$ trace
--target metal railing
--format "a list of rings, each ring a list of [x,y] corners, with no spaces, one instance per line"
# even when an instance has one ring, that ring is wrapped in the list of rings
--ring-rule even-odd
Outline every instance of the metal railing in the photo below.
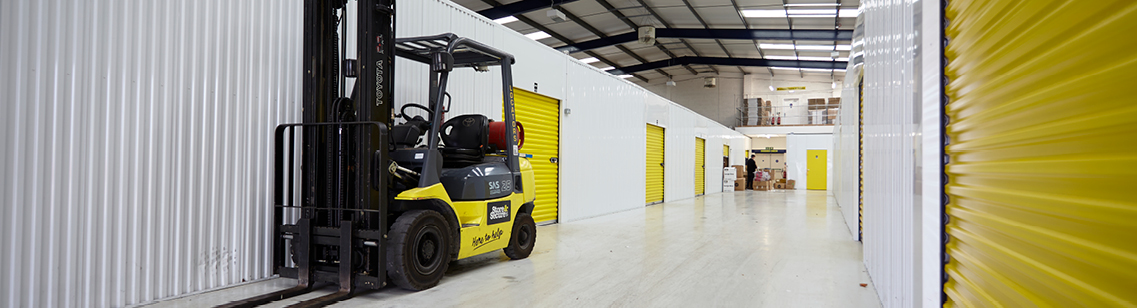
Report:
[[[825,125],[835,125],[839,108],[839,104],[826,104],[824,105],[780,106],[762,106],[754,108],[737,108],[737,126],[802,126]]]

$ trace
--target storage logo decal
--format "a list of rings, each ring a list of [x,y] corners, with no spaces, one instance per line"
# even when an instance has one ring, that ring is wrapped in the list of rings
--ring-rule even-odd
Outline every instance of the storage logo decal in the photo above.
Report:
[[[509,210],[510,201],[502,201],[498,202],[494,202],[487,204],[487,208],[488,222],[490,225],[504,222],[508,222],[510,219],[510,208]]]

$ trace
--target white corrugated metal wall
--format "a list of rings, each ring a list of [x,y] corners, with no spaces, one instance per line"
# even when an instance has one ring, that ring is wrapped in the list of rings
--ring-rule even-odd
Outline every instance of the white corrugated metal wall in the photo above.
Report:
[[[836,201],[840,208],[846,223],[854,240],[859,240],[859,209],[860,155],[859,132],[860,116],[859,109],[860,91],[858,86],[863,69],[864,53],[864,17],[860,16],[857,20],[851,45],[850,58],[842,91],[838,118],[834,130],[834,146],[833,161],[835,166],[832,190]]]
[[[13,307],[126,306],[269,277],[268,223],[271,134],[274,125],[299,120],[302,1],[206,1],[174,2],[126,0],[87,1],[0,1],[0,72],[0,95],[9,106],[0,136],[6,146],[0,155],[4,231],[0,264],[15,269],[1,274],[0,302]],[[516,54],[514,85],[562,100],[562,108],[572,108],[572,115],[562,115],[562,221],[587,218],[642,206],[643,187],[623,186],[643,182],[642,163],[624,163],[643,159],[644,141],[643,123],[657,116],[669,121],[667,174],[668,201],[693,197],[694,135],[707,136],[709,145],[730,141],[735,165],[741,163],[749,138],[659,97],[629,82],[590,67],[447,1],[400,1],[397,33],[401,37],[454,31]],[[481,113],[500,118],[500,70],[488,73],[456,72],[449,83],[454,102],[451,114]],[[396,102],[426,102],[427,73],[424,66],[400,59],[396,67]]]
[[[940,98],[939,1],[899,1],[867,0],[862,3],[863,14],[858,21],[864,28],[864,65],[856,69],[857,61],[851,61],[843,95],[840,122],[835,129],[838,173],[836,197],[851,231],[855,236],[857,228],[857,109],[856,76],[863,68],[864,76],[864,204],[863,225],[864,262],[884,307],[939,306],[940,231],[939,218],[940,137],[939,132]],[[858,53],[859,43],[855,40],[853,54]]]
[[[914,146],[913,107],[914,97],[912,68],[913,54],[913,15],[911,2],[883,1],[867,1],[862,4],[865,11],[865,20],[864,149],[864,246],[866,267],[878,291],[878,295],[885,307],[913,307],[914,276],[913,265],[913,218]]]
[[[151,1],[129,0],[87,1],[0,1],[0,94],[6,106],[0,135],[5,148],[0,153],[4,232],[3,236],[1,305],[11,307],[122,306],[251,280],[268,275],[268,244],[264,241],[267,224],[271,130],[276,124],[298,118],[300,75],[286,73],[300,70],[300,1]]]

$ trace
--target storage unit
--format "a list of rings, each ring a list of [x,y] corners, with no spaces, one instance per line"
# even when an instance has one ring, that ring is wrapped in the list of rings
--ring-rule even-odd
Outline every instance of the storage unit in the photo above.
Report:
[[[1130,91],[1137,67],[1130,38],[1137,27],[1137,2],[1130,0],[1107,0],[1071,3],[1004,0],[990,1],[950,0],[946,13],[951,21],[945,30],[950,42],[944,54],[950,59],[944,73],[950,81],[944,93],[951,99],[945,109],[950,124],[946,129],[950,142],[945,151],[949,155],[946,214],[948,242],[945,249],[950,261],[944,269],[949,278],[944,287],[949,306],[1006,307],[1054,306],[1069,307],[1131,306],[1137,303],[1137,238],[1137,199],[1133,192],[1133,180],[1137,175],[1137,143],[1131,142],[1137,133],[1137,113]]]
[[[664,200],[665,183],[664,170],[665,128],[649,124],[646,124],[646,148],[645,171],[645,203],[649,204],[661,202]]]
[[[533,167],[537,196],[534,202],[533,218],[537,223],[555,221],[558,217],[559,191],[559,123],[560,109],[558,100],[518,88],[514,88],[515,112],[517,121],[522,124],[524,132],[524,141],[521,153],[533,155],[529,160]]]
[[[696,137],[695,148],[695,195],[701,195],[705,194],[705,154],[706,144],[705,139]]]

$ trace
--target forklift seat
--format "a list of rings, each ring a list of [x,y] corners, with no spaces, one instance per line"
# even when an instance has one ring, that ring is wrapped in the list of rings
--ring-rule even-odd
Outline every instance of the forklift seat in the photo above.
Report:
[[[440,138],[445,146],[439,148],[443,157],[444,167],[451,168],[463,167],[483,162],[486,146],[488,142],[488,124],[490,120],[485,115],[472,114],[458,116],[446,121],[441,127]]]
[[[428,122],[420,116],[414,116],[416,117],[406,123],[392,126],[389,135],[391,140],[390,142],[397,148],[414,148],[419,142],[420,137],[427,131],[429,130],[429,122]]]

